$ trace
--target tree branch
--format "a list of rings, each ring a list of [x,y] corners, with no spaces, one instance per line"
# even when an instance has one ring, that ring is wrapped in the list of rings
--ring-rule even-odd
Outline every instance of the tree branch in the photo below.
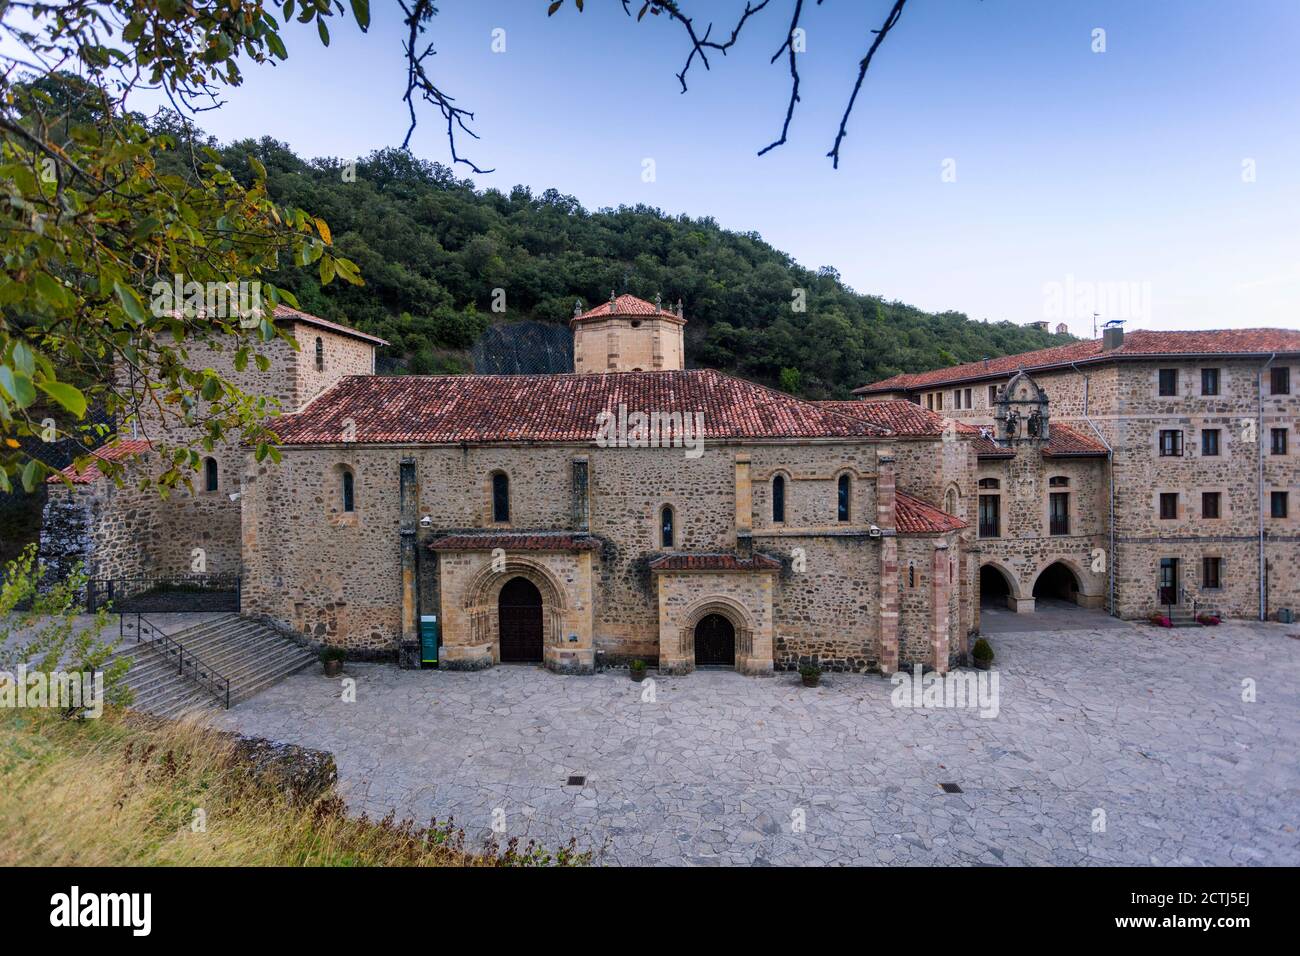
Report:
[[[859,70],[855,84],[839,126],[833,147],[827,154],[833,161],[833,168],[838,168],[841,143],[847,134],[847,124],[856,100],[873,57],[889,32],[897,22],[905,5],[908,0],[896,0],[881,28],[872,32],[877,35],[859,66]]]

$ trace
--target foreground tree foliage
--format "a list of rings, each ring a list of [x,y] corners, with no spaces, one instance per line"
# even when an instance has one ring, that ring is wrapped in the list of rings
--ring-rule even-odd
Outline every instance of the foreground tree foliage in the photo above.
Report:
[[[215,153],[187,142],[185,156],[170,164],[162,161],[180,145],[173,132],[148,128],[123,105],[135,87],[161,88],[186,116],[203,104],[218,105],[218,89],[241,83],[240,63],[286,57],[281,25],[259,0],[160,1],[78,0],[59,4],[0,2],[0,208],[0,493],[18,481],[29,491],[46,475],[37,445],[72,433],[90,447],[103,437],[85,433],[84,416],[93,403],[109,418],[123,421],[146,403],[165,416],[199,426],[200,437],[188,446],[159,449],[167,466],[157,480],[163,488],[188,481],[203,449],[233,436],[256,445],[260,459],[274,451],[261,422],[269,410],[265,399],[244,394],[210,370],[189,367],[189,350],[195,342],[232,342],[237,366],[267,362],[257,349],[279,335],[269,316],[275,305],[294,298],[264,277],[286,263],[314,266],[323,285],[336,278],[361,283],[355,264],[335,252],[326,220],[272,199],[254,161],[252,178],[237,180]],[[213,288],[260,282],[258,309],[212,309]],[[328,42],[327,18],[343,15],[342,5],[323,0],[298,5],[296,18]],[[159,305],[156,284],[195,284],[206,292],[195,303]],[[366,0],[354,0],[353,9],[363,29],[369,18]]]

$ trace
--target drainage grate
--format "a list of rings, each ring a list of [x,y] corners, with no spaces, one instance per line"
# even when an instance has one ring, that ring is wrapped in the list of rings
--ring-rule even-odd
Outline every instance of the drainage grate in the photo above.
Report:
[[[963,791],[961,787],[955,782],[945,782],[940,784],[941,788],[947,793],[951,794],[962,793]]]
[[[577,787],[585,786],[586,779],[585,775],[569,775],[566,786],[579,786]]]

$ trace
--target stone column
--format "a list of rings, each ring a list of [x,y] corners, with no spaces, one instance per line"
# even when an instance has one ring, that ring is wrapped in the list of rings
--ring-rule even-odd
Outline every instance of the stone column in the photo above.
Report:
[[[948,543],[940,541],[935,544],[931,570],[931,648],[932,664],[936,671],[942,674],[948,670],[950,613],[949,600],[952,586],[951,579],[952,575],[950,549]]]
[[[419,668],[421,656],[418,611],[416,556],[419,491],[415,459],[407,458],[401,460],[399,473],[400,501],[400,564],[402,605],[399,656],[399,665],[404,668]]]
[[[752,488],[749,455],[741,453],[735,456],[735,530],[737,541],[737,551],[743,558],[752,554]]]
[[[893,674],[899,669],[898,625],[899,614],[898,547],[896,533],[894,457],[882,453],[878,458],[876,495],[877,499],[877,514],[875,523],[882,533],[879,556],[880,608],[879,631],[880,637],[879,664],[882,674]]]

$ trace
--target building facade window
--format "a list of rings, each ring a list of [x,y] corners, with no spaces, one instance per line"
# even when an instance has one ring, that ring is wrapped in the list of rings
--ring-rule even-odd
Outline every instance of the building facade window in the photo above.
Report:
[[[507,475],[501,472],[497,472],[492,475],[492,503],[493,521],[499,523],[510,522],[510,507],[509,480]]]
[[[1049,529],[1051,535],[1069,535],[1069,494],[1064,492],[1052,492],[1049,496]]]
[[[841,475],[837,484],[837,519],[841,522],[848,522],[850,518],[850,504],[851,482],[848,475]]]
[[[1000,536],[1000,495],[993,494],[989,495],[981,494],[979,498],[979,510],[978,533],[980,538],[995,538]]]
[[[204,458],[204,487],[207,492],[216,492],[219,488],[219,476],[218,465],[215,459],[211,457]]]
[[[1179,562],[1177,558],[1171,557],[1160,558],[1158,597],[1159,603],[1163,605],[1172,605],[1178,603],[1179,597]]]
[[[661,510],[660,532],[661,540],[661,546],[665,548],[671,548],[674,546],[675,518],[674,511],[671,506],[665,505]]]
[[[319,372],[324,370],[324,359],[323,342],[321,337],[316,337],[315,342],[315,368]]]
[[[355,481],[353,472],[349,469],[344,468],[341,473],[341,484],[342,506],[343,512],[347,513],[351,513],[355,511]]]
[[[995,404],[997,400],[998,386],[994,385],[990,385],[988,388],[988,403],[991,408]]]
[[[1289,496],[1287,491],[1273,491],[1270,496],[1271,506],[1271,516],[1276,519],[1284,519],[1288,517],[1289,507]]]
[[[1171,520],[1177,518],[1178,502],[1178,493],[1160,493],[1159,498],[1159,515],[1162,520]]]
[[[1201,394],[1204,396],[1216,396],[1220,394],[1220,370],[1217,368],[1203,368],[1201,371]]]
[[[1159,435],[1159,453],[1161,457],[1181,457],[1183,453],[1183,432],[1179,430],[1160,430]]]
[[[1286,455],[1288,446],[1288,431],[1284,428],[1273,428],[1271,431],[1271,455]]]
[[[1211,457],[1220,455],[1220,429],[1215,428],[1203,429],[1201,435],[1201,450],[1202,456]]]
[[[962,407],[962,392],[960,388],[953,390],[953,408],[960,410]]]
[[[926,399],[926,404],[927,410],[934,410],[933,394],[927,392]]]
[[[1163,397],[1170,396],[1176,396],[1178,393],[1178,369],[1174,368],[1167,368],[1158,370],[1158,394]]]
[[[967,387],[964,391],[965,408],[970,409],[972,408],[972,389]]]
[[[1202,588],[1216,590],[1221,588],[1221,557],[1207,556],[1202,558]]]
[[[777,475],[772,479],[772,519],[774,523],[785,523],[785,476]]]
[[[1202,501],[1201,516],[1205,519],[1219,519],[1221,516],[1221,500],[1219,492],[1202,492]]]
[[[1271,394],[1276,395],[1290,395],[1290,367],[1275,367],[1270,370]]]

